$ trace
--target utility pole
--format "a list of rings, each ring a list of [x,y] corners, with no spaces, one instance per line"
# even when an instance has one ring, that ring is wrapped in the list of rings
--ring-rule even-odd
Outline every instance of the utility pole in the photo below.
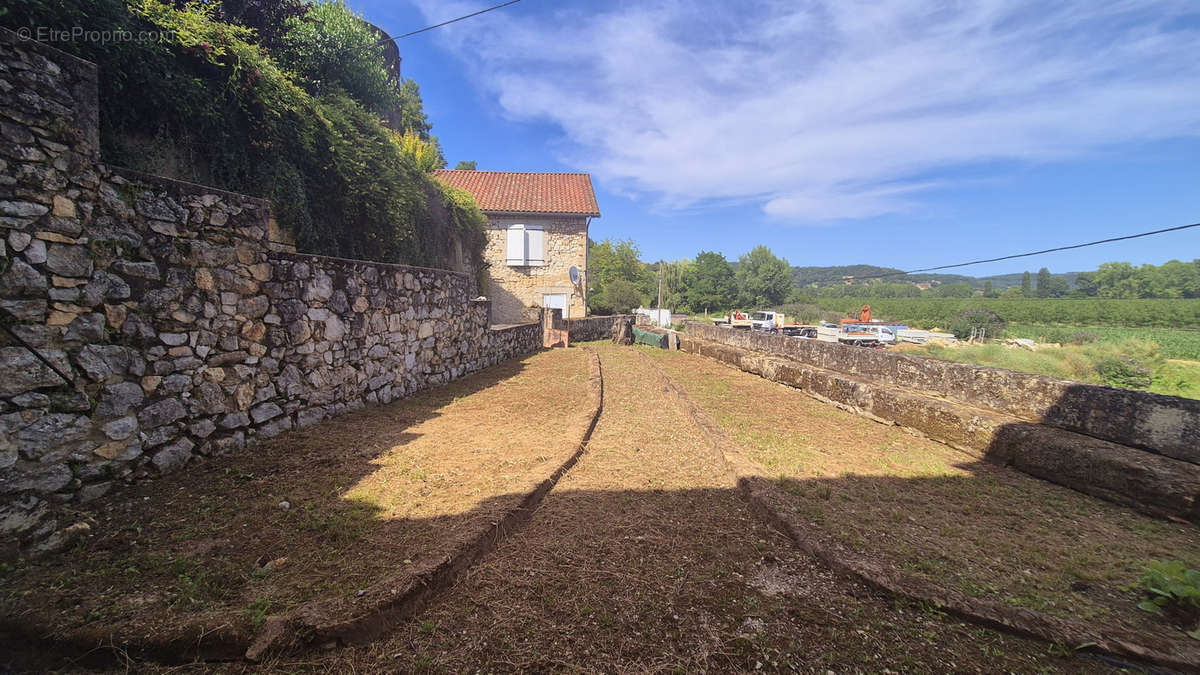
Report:
[[[662,270],[663,262],[660,258],[658,269],[658,299],[657,303],[658,317],[658,325],[662,325],[662,293]]]

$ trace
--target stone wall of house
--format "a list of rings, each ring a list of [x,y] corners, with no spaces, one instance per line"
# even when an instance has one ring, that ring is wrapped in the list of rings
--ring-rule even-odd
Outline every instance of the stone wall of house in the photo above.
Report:
[[[1143,449],[1188,462],[1200,464],[1200,401],[1114,388],[992,368],[763,333],[722,328],[699,322],[687,323],[688,336],[791,359],[820,369],[874,380],[905,389],[1128,446]]]
[[[121,482],[178,470],[199,457],[225,453],[356,407],[387,402],[541,347],[539,323],[495,331],[488,328],[490,302],[477,300],[470,274],[287,253],[270,241],[270,210],[263,200],[104,166],[98,160],[96,72],[92,65],[0,29],[0,309],[9,333],[0,334],[0,542],[6,547],[54,540],[53,504],[94,500]]]
[[[487,286],[484,292],[493,304],[492,323],[505,324],[536,320],[540,314],[544,294],[566,294],[568,298],[568,315],[573,318],[586,316],[586,299],[569,280],[569,267],[576,266],[582,273],[586,271],[587,253],[587,219],[583,217],[524,217],[489,215],[488,241],[483,258],[489,262]],[[514,224],[539,225],[544,227],[545,238],[544,265],[535,267],[513,267],[505,264],[507,253],[507,228]]]

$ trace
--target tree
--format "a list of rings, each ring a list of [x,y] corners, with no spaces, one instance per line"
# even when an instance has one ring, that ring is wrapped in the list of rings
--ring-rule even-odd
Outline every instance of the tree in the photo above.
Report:
[[[423,109],[423,102],[420,94],[419,85],[411,79],[404,79],[397,91],[400,99],[398,113],[389,115],[392,126],[401,131],[414,131],[424,140],[436,142],[436,137],[431,136],[432,125]]]
[[[931,290],[930,295],[933,297],[944,297],[967,298],[971,297],[974,293],[973,287],[967,282],[954,282],[939,285]]]
[[[1043,267],[1038,271],[1036,279],[1036,297],[1043,298],[1049,297],[1050,289],[1050,283],[1052,276],[1047,267]]]
[[[1075,281],[1076,288],[1073,293],[1083,297],[1093,297],[1097,295],[1098,291],[1098,286],[1096,282],[1094,273],[1088,272],[1077,274]]]
[[[623,279],[616,279],[609,284],[605,291],[604,296],[609,312],[617,314],[625,314],[642,305],[642,296],[633,282]]]
[[[996,314],[982,309],[963,310],[950,324],[949,329],[958,339],[963,340],[973,337],[998,338],[1003,336],[1004,322]]]
[[[1151,297],[1168,298],[1194,298],[1200,296],[1200,261],[1185,263],[1178,260],[1171,260],[1156,268],[1152,265],[1143,266],[1143,269],[1150,268],[1147,272],[1151,279]]]
[[[663,308],[671,309],[678,312],[686,312],[690,311],[685,294],[685,278],[693,264],[691,260],[683,259],[661,263]],[[657,287],[652,294],[653,301],[657,303]],[[654,266],[650,271],[657,275],[659,266]]]
[[[687,306],[693,311],[725,310],[733,305],[737,296],[737,288],[734,271],[721,253],[701,251],[696,257],[695,261],[685,272],[683,280],[684,296]]]
[[[377,114],[384,115],[401,106],[402,96],[385,64],[378,33],[342,1],[325,0],[311,6],[307,15],[288,17],[277,55],[282,65],[297,75],[300,83],[311,93],[318,96],[341,90]]]
[[[983,296],[989,298],[994,297],[993,285],[991,281],[987,280],[984,285],[983,292]]]
[[[783,304],[792,286],[791,269],[787,261],[774,255],[767,246],[759,245],[739,258],[735,274],[741,302],[748,305],[763,306]]]
[[[602,314],[616,312],[615,304],[622,304],[631,297],[624,285],[613,286],[618,280],[630,282],[640,298],[636,304],[641,304],[643,294],[639,287],[646,277],[645,266],[639,259],[640,252],[632,240],[614,240],[606,239],[599,242],[589,241],[587,278],[589,306],[594,313]],[[620,292],[620,298],[609,297],[611,292]],[[622,303],[613,303],[617,299],[621,299]]]
[[[1111,298],[1134,298],[1141,297],[1142,281],[1139,277],[1137,269],[1127,262],[1111,262],[1100,265],[1093,276],[1100,297]]]
[[[1033,297],[1031,276],[1029,271],[1025,271],[1022,276],[1021,287],[1021,292],[1024,297]]]
[[[454,170],[467,170],[472,171],[476,170],[476,161],[460,161],[455,165]]]
[[[1066,278],[1059,275],[1055,275],[1047,282],[1045,290],[1045,295],[1040,297],[1058,298],[1066,296],[1070,289],[1070,285]],[[1038,292],[1042,292],[1040,288]]]

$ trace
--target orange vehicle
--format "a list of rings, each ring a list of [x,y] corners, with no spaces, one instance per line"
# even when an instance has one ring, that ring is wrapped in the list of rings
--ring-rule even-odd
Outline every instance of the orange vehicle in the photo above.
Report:
[[[734,310],[723,317],[713,319],[714,323],[720,326],[749,329],[752,325],[750,313],[738,310]]]
[[[871,321],[871,305],[865,305],[861,308],[859,317],[845,317],[840,320],[840,324],[844,326],[846,323],[855,324],[861,324],[880,323]]]

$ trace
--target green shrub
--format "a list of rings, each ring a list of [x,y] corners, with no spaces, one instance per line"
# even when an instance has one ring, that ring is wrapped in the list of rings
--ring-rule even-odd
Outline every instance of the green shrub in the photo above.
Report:
[[[93,30],[161,31],[173,37],[164,41],[76,41],[56,45],[99,65],[102,155],[105,162],[270,199],[276,221],[295,234],[302,252],[437,267],[455,266],[449,236],[474,227],[475,211],[463,207],[461,198],[447,199],[439,184],[404,153],[380,115],[400,105],[400,117],[434,147],[414,83],[391,80],[373,31],[340,2],[323,2],[306,10],[312,16],[292,17],[271,54],[260,47],[255,31],[220,20],[218,3],[173,3],[160,0],[12,0],[2,18],[8,27],[84,25]],[[481,265],[484,237],[471,235],[462,243],[473,264]]]
[[[1146,389],[1151,385],[1153,372],[1146,364],[1131,356],[1119,354],[1105,355],[1095,362],[1095,367],[1102,381],[1108,386],[1131,389]]]
[[[1191,569],[1183,561],[1152,561],[1147,565],[1145,574],[1139,580],[1146,597],[1136,606],[1144,611],[1162,615],[1169,615],[1190,630],[1187,635],[1200,640],[1200,628],[1196,628],[1196,622],[1200,617],[1200,570]]]
[[[306,15],[288,18],[282,38],[282,48],[274,52],[282,66],[295,74],[312,95],[321,95],[344,91],[373,112],[384,115],[400,106],[401,99],[381,55],[380,36],[340,0],[320,0],[311,6]]]
[[[1096,370],[1101,381],[1110,386],[1134,389],[1146,389],[1150,387],[1156,370],[1165,363],[1157,344],[1151,341],[1136,339],[1127,339],[1119,342],[1088,345],[1083,349],[1094,361]]]
[[[949,330],[960,340],[978,336],[989,338],[998,338],[1003,336],[1004,322],[995,314],[986,310],[972,309],[960,313],[949,325]]]
[[[597,309],[596,314],[625,314],[640,306],[643,299],[635,284],[625,279],[617,279],[610,282],[604,293],[605,306]]]

